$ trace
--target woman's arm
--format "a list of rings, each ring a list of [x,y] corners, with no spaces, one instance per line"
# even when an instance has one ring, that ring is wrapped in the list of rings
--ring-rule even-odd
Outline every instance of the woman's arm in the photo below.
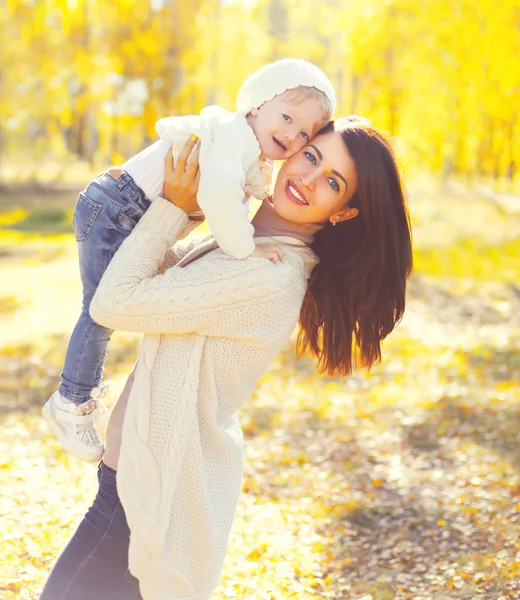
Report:
[[[158,273],[162,274],[182,260],[186,255],[200,243],[200,239],[193,239],[189,242],[181,243],[179,242],[175,243],[173,247],[169,248],[166,252],[163,260],[158,269]]]
[[[199,212],[196,196],[200,180],[200,171],[198,165],[200,146],[196,136],[192,136],[186,143],[178,158],[178,165],[175,166],[171,148],[166,156],[165,161],[165,170],[162,194],[163,198],[184,210],[189,215],[189,221],[179,235],[181,239],[185,237],[205,219],[204,215],[191,217],[190,212]],[[161,274],[179,262],[185,256],[200,242],[197,238],[183,244],[178,242],[172,247],[168,249],[158,271]]]
[[[235,337],[241,335],[237,325],[247,311],[251,321],[263,317],[255,314],[253,308],[255,304],[287,292],[294,293],[291,289],[300,281],[304,281],[304,275],[291,259],[274,264],[267,260],[253,257],[240,262],[222,254],[217,258],[197,260],[183,268],[173,267],[162,274],[156,274],[167,250],[171,247],[187,218],[184,212],[162,199],[157,197],[129,237],[124,242],[110,263],[91,302],[90,313],[95,321],[109,328],[148,333],[180,334],[197,333]]]
[[[173,169],[171,156],[167,157],[165,182],[163,193],[170,199],[157,198],[112,259],[99,285],[90,307],[90,313],[95,321],[110,328],[149,333],[198,333],[238,336],[238,316],[245,319],[245,325],[259,316],[243,310],[247,307],[263,301],[285,291],[298,296],[291,288],[298,281],[306,281],[299,268],[287,259],[275,265],[264,259],[253,257],[243,261],[237,261],[223,254],[217,259],[196,261],[183,268],[173,267],[159,274],[167,254],[188,222],[187,212],[193,212],[197,207],[196,195],[198,183],[197,151],[190,155],[196,141],[190,140],[180,154]]]

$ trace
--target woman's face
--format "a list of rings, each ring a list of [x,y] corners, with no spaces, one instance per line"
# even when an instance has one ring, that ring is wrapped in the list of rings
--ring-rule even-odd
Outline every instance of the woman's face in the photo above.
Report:
[[[276,180],[272,202],[277,214],[295,223],[323,223],[327,221],[342,221],[355,217],[358,213],[357,209],[348,207],[347,204],[357,189],[357,175],[354,163],[339,133],[333,131],[317,136],[301,150],[283,164]]]

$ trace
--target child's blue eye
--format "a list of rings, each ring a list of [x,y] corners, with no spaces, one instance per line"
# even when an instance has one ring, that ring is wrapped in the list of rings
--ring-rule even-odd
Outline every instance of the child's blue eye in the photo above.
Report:
[[[307,140],[308,138],[309,140],[309,137],[307,133],[305,132],[301,132],[302,137]]]
[[[335,191],[339,191],[340,189],[340,187],[336,180],[329,178],[329,184]]]
[[[284,114],[282,115],[285,121],[290,121],[291,119],[288,115]]]
[[[304,152],[305,157],[313,164],[316,165],[316,159],[312,153],[308,152]]]

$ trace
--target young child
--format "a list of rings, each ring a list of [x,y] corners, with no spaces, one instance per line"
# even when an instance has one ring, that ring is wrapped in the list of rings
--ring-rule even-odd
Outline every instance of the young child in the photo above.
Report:
[[[73,227],[78,245],[80,271],[83,288],[82,312],[69,341],[59,387],[43,407],[43,416],[66,451],[81,459],[97,463],[101,458],[105,447],[97,426],[106,418],[106,410],[100,401],[106,386],[100,387],[106,350],[112,331],[95,323],[89,315],[90,302],[108,264],[118,248],[135,226],[155,197],[161,196],[164,177],[164,160],[173,144],[174,159],[187,139],[194,134],[200,138],[200,183],[196,199],[222,251],[240,260],[253,254],[276,261],[275,247],[255,244],[253,238],[254,231],[248,216],[248,198],[252,196],[262,200],[267,195],[271,178],[273,160],[283,160],[298,152],[330,119],[336,103],[333,86],[325,74],[315,65],[300,59],[285,59],[264,66],[245,80],[237,95],[237,111],[233,113],[215,105],[203,109],[199,116],[169,117],[157,121],[156,128],[161,139],[130,159],[119,168],[102,173],[79,194],[73,216]]]

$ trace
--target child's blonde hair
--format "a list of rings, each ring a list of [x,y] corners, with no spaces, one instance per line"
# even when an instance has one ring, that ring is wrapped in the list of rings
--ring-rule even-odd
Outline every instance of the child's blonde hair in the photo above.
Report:
[[[283,99],[293,104],[299,104],[307,99],[312,98],[317,100],[323,112],[324,119],[330,120],[333,112],[331,102],[325,93],[315,87],[303,86],[299,86],[287,90],[280,94]]]

